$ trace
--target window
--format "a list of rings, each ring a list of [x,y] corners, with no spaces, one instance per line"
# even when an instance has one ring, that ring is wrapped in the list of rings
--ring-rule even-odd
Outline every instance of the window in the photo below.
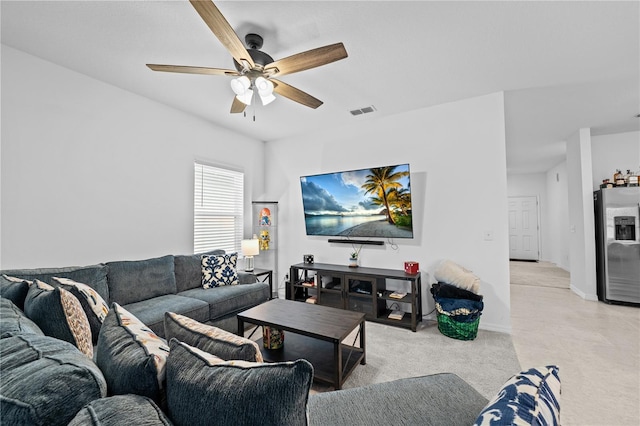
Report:
[[[215,249],[223,249],[228,252],[239,251],[243,232],[243,202],[244,174],[237,171],[219,168],[195,162],[194,184],[194,253],[199,253]]]

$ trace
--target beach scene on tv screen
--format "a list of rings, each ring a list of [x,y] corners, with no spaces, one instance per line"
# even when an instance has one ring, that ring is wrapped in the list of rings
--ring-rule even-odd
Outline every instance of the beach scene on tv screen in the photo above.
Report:
[[[301,185],[307,235],[359,237],[413,238],[409,164],[356,170],[301,177]]]

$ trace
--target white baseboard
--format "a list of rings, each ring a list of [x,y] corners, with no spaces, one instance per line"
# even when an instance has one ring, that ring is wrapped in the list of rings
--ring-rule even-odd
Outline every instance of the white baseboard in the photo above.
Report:
[[[572,285],[570,285],[570,289],[576,294],[582,298],[589,301],[598,301],[597,294],[589,294],[585,293],[579,289]]]

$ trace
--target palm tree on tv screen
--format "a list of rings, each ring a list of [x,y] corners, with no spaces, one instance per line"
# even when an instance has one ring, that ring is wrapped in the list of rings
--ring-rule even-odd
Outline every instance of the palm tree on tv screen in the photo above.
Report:
[[[398,181],[409,174],[407,171],[395,172],[396,166],[375,168],[370,169],[370,174],[366,176],[366,180],[362,187],[365,190],[365,194],[372,194],[376,195],[370,200],[374,203],[384,206],[389,223],[395,225],[395,222],[391,213],[390,202],[393,197],[392,193],[402,188],[402,184]]]

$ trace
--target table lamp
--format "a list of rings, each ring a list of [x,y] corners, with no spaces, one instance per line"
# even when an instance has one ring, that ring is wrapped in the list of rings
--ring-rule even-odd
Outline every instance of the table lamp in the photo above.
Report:
[[[244,270],[249,272],[254,270],[254,261],[253,256],[258,255],[259,253],[259,243],[258,239],[251,239],[247,240],[241,240],[241,251],[244,257],[245,265]]]

